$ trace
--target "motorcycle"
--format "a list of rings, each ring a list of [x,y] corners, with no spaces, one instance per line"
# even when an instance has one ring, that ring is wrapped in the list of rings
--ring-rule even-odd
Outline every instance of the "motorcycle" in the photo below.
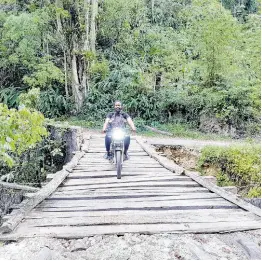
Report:
[[[112,140],[111,143],[111,147],[110,149],[112,157],[111,160],[112,163],[115,164],[117,172],[117,179],[121,179],[121,174],[123,163],[124,154],[123,156],[124,151],[124,142],[126,134],[125,130],[122,128],[113,128],[111,135]]]

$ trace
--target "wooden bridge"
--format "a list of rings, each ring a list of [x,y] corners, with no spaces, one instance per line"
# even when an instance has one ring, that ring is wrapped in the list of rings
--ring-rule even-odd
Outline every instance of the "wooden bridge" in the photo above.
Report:
[[[84,150],[73,166],[66,175],[58,173],[50,183],[49,187],[24,203],[24,207],[11,215],[2,227],[2,232],[10,232],[1,235],[1,239],[14,239],[26,237],[48,236],[59,238],[80,238],[93,235],[106,234],[143,233],[147,234],[162,233],[208,233],[236,231],[240,231],[260,228],[260,210],[230,193],[206,181],[195,173],[184,170],[165,158],[160,156],[138,138],[132,139],[129,152],[130,160],[124,162],[123,171],[121,180],[116,179],[116,172],[113,165],[103,158],[104,152],[104,138],[100,136],[91,136]]]

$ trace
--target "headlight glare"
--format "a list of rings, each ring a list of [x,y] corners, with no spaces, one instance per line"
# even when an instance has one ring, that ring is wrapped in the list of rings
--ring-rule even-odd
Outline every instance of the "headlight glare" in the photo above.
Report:
[[[114,140],[120,140],[124,139],[125,135],[125,132],[123,130],[119,129],[115,130],[114,130],[112,134],[112,136]]]

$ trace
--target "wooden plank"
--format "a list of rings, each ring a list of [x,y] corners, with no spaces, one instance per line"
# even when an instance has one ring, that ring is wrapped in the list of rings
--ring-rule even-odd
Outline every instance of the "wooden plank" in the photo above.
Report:
[[[81,188],[98,189],[126,189],[132,188],[135,189],[149,189],[158,188],[167,189],[177,187],[197,187],[201,186],[198,183],[189,181],[185,182],[181,181],[173,182],[158,182],[160,183],[149,182],[142,184],[143,183],[137,184],[126,184],[118,183],[108,186],[110,185],[104,184],[97,184],[91,185],[93,184],[83,182],[83,184],[76,184],[72,182],[74,181],[68,180],[60,187],[67,190],[67,188],[77,190]]]
[[[166,211],[150,210],[133,210],[132,212],[123,210],[115,211],[83,211],[74,212],[72,209],[66,212],[42,212],[41,209],[35,209],[30,212],[26,217],[28,219],[54,218],[63,218],[86,217],[92,217],[99,218],[97,217],[118,216],[123,215],[135,217],[140,215],[147,216],[166,215],[170,215],[180,217],[180,216],[191,217],[200,217],[204,220],[205,215],[210,216],[214,216],[218,217],[225,216],[229,217],[231,214],[240,216],[239,218],[243,215],[253,215],[252,218],[258,217],[252,213],[244,211],[244,210],[237,208],[228,209],[224,208],[217,209],[213,208],[212,210],[211,208],[207,210],[205,209],[191,209],[175,210],[171,209]]]
[[[83,160],[96,159],[105,159],[103,158],[105,153],[105,152],[101,153],[93,154],[91,153],[87,154],[83,159]],[[147,154],[143,153],[145,155],[141,155],[138,157],[130,157],[130,159],[136,158],[134,159],[138,160],[143,159],[150,161],[155,161],[154,159],[150,158],[151,157]]]
[[[199,184],[189,179],[188,180],[170,179],[160,179],[152,180],[148,179],[142,180],[139,182],[131,180],[126,181],[126,182],[123,180],[119,181],[115,179],[111,182],[102,180],[76,179],[68,179],[64,182],[63,186],[73,186],[84,185],[88,185],[91,187],[89,188],[97,187],[101,187],[99,188],[106,187],[125,187],[140,186],[138,187],[145,186],[150,186],[154,185],[158,186],[163,185],[167,185],[169,186],[174,184],[175,185],[194,185],[199,186]]]
[[[140,172],[140,170],[136,170],[129,172],[125,171],[125,169],[124,168],[122,172],[123,176],[127,175],[132,176],[149,176],[147,177],[153,176],[157,177],[160,176],[175,177],[181,177],[181,175],[176,175],[176,174],[169,171],[153,172]],[[87,177],[97,175],[110,175],[115,174],[116,176],[116,170],[113,170],[109,171],[95,171],[92,173],[93,172],[78,171],[76,172],[74,171],[70,174],[77,176],[85,176]]]
[[[126,233],[155,234],[160,233],[212,233],[225,232],[242,231],[260,228],[260,223],[256,221],[251,221],[247,222],[223,222],[199,223],[173,224],[144,224],[126,225],[104,226],[94,226],[72,227],[68,226],[62,227],[36,227],[29,230],[25,227],[18,228],[14,234],[9,236],[1,236],[0,239],[5,240],[12,237],[12,239],[41,236],[67,239],[74,238],[81,238],[89,236],[100,235],[108,235],[112,234],[123,235]]]
[[[128,172],[132,173],[136,171],[139,172],[143,173],[144,172],[151,172],[158,173],[167,172],[167,170],[166,169],[158,168],[157,169],[153,168],[142,169],[142,168],[134,170],[136,169],[134,169],[129,167],[125,167],[125,165],[123,165],[123,167],[122,171],[124,172]],[[100,168],[96,167],[91,168],[91,167],[84,169],[74,169],[74,172],[91,172],[108,171],[116,171],[114,165],[110,165],[112,166],[98,167]]]
[[[105,147],[101,148],[103,147],[99,148],[99,147],[97,148],[89,148],[89,153],[105,153],[106,151]],[[128,153],[143,153],[144,155],[144,151],[141,147],[136,149],[134,148],[130,149],[129,147]]]
[[[121,192],[123,193],[124,191],[129,192],[135,191],[138,192],[151,192],[149,191],[156,192],[167,192],[165,191],[175,192],[183,190],[187,190],[195,188],[200,188],[200,186],[196,184],[197,185],[189,186],[184,186],[182,185],[169,187],[164,185],[160,186],[149,186],[145,188],[144,186],[138,187],[137,186],[129,187],[121,186],[123,187],[101,187],[96,187],[90,188],[90,186],[77,186],[77,190],[75,186],[68,186],[60,187],[56,190],[59,192],[60,191],[66,192],[67,191],[73,191],[77,192],[78,191],[82,193],[81,191],[86,191],[87,193],[95,191],[98,192],[106,192],[104,191],[113,192]]]
[[[142,202],[169,201],[177,200],[206,199],[222,199],[222,198],[212,193],[196,193],[192,194],[188,193],[184,194],[178,194],[163,196],[153,196],[153,197],[149,195],[145,196],[128,196],[122,195],[124,196],[101,197],[78,196],[51,196],[45,200],[45,202],[50,204],[50,206],[53,202],[55,204],[60,202],[61,207],[62,206],[66,206],[66,205],[70,206],[75,204],[76,207],[78,203],[82,205],[86,204],[87,207],[89,203],[93,204],[95,201],[95,204],[114,203],[118,203],[121,201],[128,204],[128,202],[139,202],[144,201]]]
[[[121,174],[122,179],[124,180],[126,176],[127,177],[136,177],[134,176],[141,177],[149,177],[147,178],[154,177],[179,177],[182,175],[177,175],[171,172],[145,172],[135,171],[131,172],[123,171]],[[116,177],[116,171],[114,170],[110,171],[84,171],[86,172],[81,171],[71,172],[72,176],[84,176],[92,178],[101,177],[105,177],[109,176],[109,177],[113,176]]]
[[[135,171],[133,172],[160,172],[173,173],[173,175],[179,175],[175,173],[174,173],[169,170],[166,169],[162,167],[163,168],[154,168],[153,164],[152,167],[147,167],[145,171],[143,171],[143,168],[133,168],[132,164],[125,164],[125,162],[124,161],[122,171],[130,170],[131,172]],[[109,168],[107,169],[113,168],[113,170],[116,170],[116,168],[115,164],[106,162],[107,163],[97,163],[92,166],[86,166],[85,168],[82,166],[79,167],[83,169],[83,171],[90,169],[96,171],[100,171],[98,170],[105,168]],[[77,170],[78,172],[80,171],[78,170]],[[102,169],[101,171],[103,171]]]
[[[80,216],[76,217],[49,217],[45,218],[31,219],[27,217],[23,225],[24,226],[26,225],[29,229],[32,227],[40,227],[63,226],[85,226],[104,225],[108,224],[112,225],[121,224],[162,224],[167,223],[172,224],[198,222],[198,223],[229,222],[233,222],[237,220],[244,222],[254,220],[260,221],[258,217],[251,213],[235,213],[233,212],[229,215],[224,213],[219,215],[213,215],[202,213],[199,215],[187,215],[183,213],[177,214],[172,214],[155,212],[147,215],[139,214],[134,216],[132,215],[122,215],[120,212],[118,215],[102,216],[95,216],[84,217]]]
[[[89,148],[88,154],[89,153],[105,153],[105,147],[101,148]],[[141,147],[140,149],[130,149],[129,148],[128,153],[135,153],[139,152],[137,153],[143,153],[144,155],[144,149],[143,151]]]
[[[148,200],[179,199],[200,198],[215,198],[219,197],[216,194],[212,193],[207,193],[197,192],[195,193],[180,193],[164,194],[160,195],[156,194],[132,194],[127,195],[125,194],[103,194],[94,196],[92,195],[84,195],[86,194],[77,195],[71,194],[63,195],[56,193],[53,194],[46,199],[46,201],[53,200],[66,200],[64,201],[71,200],[69,201],[78,200],[95,200],[98,204],[101,199],[101,202],[105,202],[108,200],[112,201],[113,200],[126,200],[130,199],[144,201]]]
[[[106,191],[108,190],[103,191],[99,191],[81,190],[57,190],[51,195],[86,195],[93,196],[98,195],[96,196],[113,195],[140,195],[144,194],[165,195],[172,195],[175,193],[210,193],[208,189],[201,187],[194,187],[192,188],[176,188],[176,190],[147,190],[116,190]]]
[[[153,160],[146,161],[142,160],[135,159],[137,160],[135,161],[131,161],[131,159],[124,162],[127,164],[134,165],[132,164],[139,165],[144,165],[142,164],[148,165],[152,164],[155,165],[163,167],[164,166],[162,166],[157,162]],[[110,164],[109,160],[105,159],[104,158],[104,157],[99,160],[101,161],[97,161],[97,158],[95,162],[92,161],[87,159],[83,160],[80,162],[78,163],[81,165],[86,165],[95,164],[100,162],[101,163],[106,163]],[[95,160],[94,158],[93,160]]]
[[[142,176],[128,176],[123,179],[119,180],[116,180],[114,174],[111,178],[107,178],[107,180],[96,178],[98,179],[90,179],[90,176],[80,176],[72,175],[67,178],[67,181],[69,181],[73,180],[79,182],[83,182],[86,180],[93,184],[104,183],[111,184],[120,183],[124,184],[125,183],[134,182],[138,184],[141,182],[150,181],[156,181],[154,182],[161,181],[192,181],[190,178],[186,177],[186,178],[179,176],[164,176],[160,177],[152,176],[154,177]]]
[[[116,171],[107,171],[103,172],[73,172],[68,176],[69,180],[71,178],[75,178],[98,179],[115,179],[116,177]],[[173,175],[173,173],[164,173],[166,172],[158,173],[149,173],[151,174],[144,173],[140,173],[137,172],[133,173],[122,173],[122,179],[123,181],[134,178],[145,178],[143,179],[149,178],[147,179],[154,178],[173,178],[177,177],[178,178],[182,176],[178,175]],[[189,176],[188,179],[190,179]]]
[[[132,155],[135,156],[147,156],[149,155],[145,152],[129,152],[129,155],[132,156]],[[96,156],[98,157],[106,153],[105,152],[105,151],[92,152],[88,151],[88,154],[92,154],[92,156]]]
[[[81,165],[98,164],[112,164],[109,161],[109,160],[103,158],[101,159],[91,159],[83,161],[82,160],[79,164]],[[143,164],[148,165],[152,164],[155,165],[160,164],[154,161],[142,160],[143,159],[138,160],[138,159],[133,160],[132,158],[128,159],[130,160],[124,161],[124,163],[132,165],[137,164],[135,165],[139,165]]]
[[[138,167],[145,167],[145,168],[149,167],[160,168],[164,168],[158,163],[146,163],[142,162],[138,163],[133,162],[131,163],[127,161],[124,161],[124,164],[125,166],[137,168]],[[99,164],[110,165],[111,165],[111,163],[107,161],[105,162],[97,162],[83,163],[79,163],[78,166],[85,167],[89,167],[98,166]]]
[[[151,202],[147,201],[146,202],[126,201],[122,200],[103,203],[97,204],[93,201],[81,201],[67,202],[65,204],[60,200],[49,202],[51,201],[45,201],[36,207],[45,211],[59,211],[71,209],[78,210],[86,210],[117,209],[138,208],[157,208],[155,207],[166,208],[178,207],[189,206],[194,206],[198,207],[205,206],[234,206],[234,204],[219,198],[213,198],[211,199],[200,199],[196,200],[194,199],[182,200],[178,199],[178,200],[154,201]]]
[[[108,170],[116,169],[115,165],[108,165],[102,164],[100,165],[95,165],[87,166],[79,165],[74,168],[74,170],[94,170],[94,171],[101,170],[105,170],[110,169]],[[163,167],[155,166],[134,166],[130,165],[128,166],[124,164],[123,165],[123,170],[126,169],[134,170],[145,172],[146,170],[153,171],[162,171]]]
[[[32,198],[30,198],[24,206],[18,210],[16,216],[14,216],[6,221],[0,228],[0,232],[4,232],[4,233],[12,231],[22,220],[26,214],[27,214],[35,207],[47,197],[54,192],[57,188],[63,181],[69,173],[69,172],[64,169],[61,171],[57,172],[55,176],[47,185],[37,192],[35,194]],[[77,165],[79,158],[81,158],[84,154],[84,152],[78,152],[72,159],[68,165],[70,167]]]

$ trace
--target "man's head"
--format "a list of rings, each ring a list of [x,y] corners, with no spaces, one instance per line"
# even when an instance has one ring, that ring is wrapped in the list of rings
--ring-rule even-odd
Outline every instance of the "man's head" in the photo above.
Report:
[[[118,101],[115,101],[114,105],[115,111],[116,113],[120,113],[121,109],[122,111],[122,106],[121,102],[117,100]]]

